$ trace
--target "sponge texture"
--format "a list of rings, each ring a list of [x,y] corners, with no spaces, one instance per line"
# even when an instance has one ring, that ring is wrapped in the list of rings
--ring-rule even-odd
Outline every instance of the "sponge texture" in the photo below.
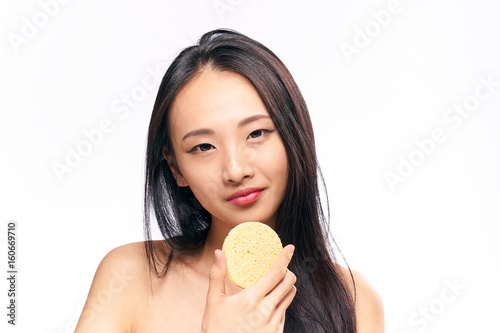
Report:
[[[279,237],[271,227],[259,222],[246,222],[238,225],[230,231],[225,240],[222,248],[227,260],[227,274],[230,280],[242,288],[246,288],[253,284],[269,270],[278,257],[283,247]]]

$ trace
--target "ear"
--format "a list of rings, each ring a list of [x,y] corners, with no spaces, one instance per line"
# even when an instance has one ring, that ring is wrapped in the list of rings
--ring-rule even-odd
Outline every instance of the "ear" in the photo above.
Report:
[[[176,161],[175,156],[173,153],[169,153],[167,146],[163,146],[162,152],[164,157],[167,162],[176,181],[178,186],[181,187],[187,187],[188,185],[185,179],[179,169]]]

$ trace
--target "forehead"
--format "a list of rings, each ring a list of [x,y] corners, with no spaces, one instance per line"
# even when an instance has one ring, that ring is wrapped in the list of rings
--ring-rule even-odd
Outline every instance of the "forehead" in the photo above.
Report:
[[[213,122],[228,121],[232,119],[236,120],[256,114],[269,114],[258,93],[250,81],[243,76],[234,72],[205,70],[190,80],[178,93],[173,102],[169,113],[169,117],[171,128],[174,131],[177,126],[205,126]]]

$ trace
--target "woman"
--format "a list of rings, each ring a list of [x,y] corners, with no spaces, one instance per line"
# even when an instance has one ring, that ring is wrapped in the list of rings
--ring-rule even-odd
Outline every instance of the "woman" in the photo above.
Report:
[[[126,245],[113,250],[103,259],[97,271],[76,332],[359,332],[383,332],[383,311],[380,298],[359,274],[337,264],[328,240],[328,220],[324,217],[319,196],[318,173],[313,132],[306,105],[291,75],[279,59],[263,45],[237,32],[228,30],[214,30],[203,35],[198,44],[184,49],[169,67],[160,86],[149,128],[146,163],[145,208],[146,242]],[[221,249],[224,238],[232,227],[246,221],[260,221],[273,228],[286,246],[269,272],[255,284],[243,290],[231,283],[226,276],[226,261]],[[151,209],[165,239],[161,241],[151,241],[150,216]]]

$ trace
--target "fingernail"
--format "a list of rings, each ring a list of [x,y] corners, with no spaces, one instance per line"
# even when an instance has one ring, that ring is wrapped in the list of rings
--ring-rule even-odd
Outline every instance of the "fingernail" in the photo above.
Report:
[[[216,264],[220,264],[221,263],[221,259],[220,255],[216,249],[215,254],[215,262]]]
[[[293,256],[293,255],[295,248],[293,245],[289,245],[291,246],[288,246],[288,250],[291,256]]]

